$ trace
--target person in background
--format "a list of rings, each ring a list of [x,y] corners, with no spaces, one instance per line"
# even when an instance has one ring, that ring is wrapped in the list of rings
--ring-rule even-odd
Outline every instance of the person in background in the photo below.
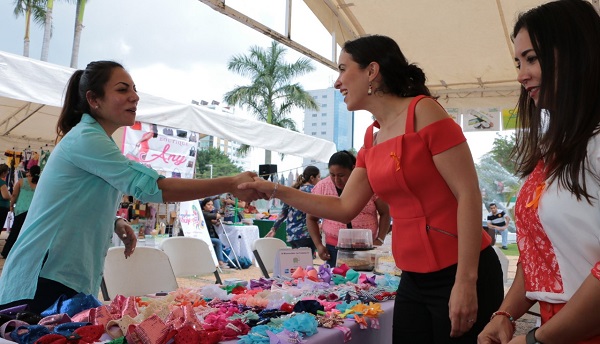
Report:
[[[26,218],[28,210],[32,200],[40,175],[41,170],[39,166],[33,165],[26,174],[26,178],[20,179],[14,187],[14,188],[10,202],[10,210],[14,213],[15,217],[12,227],[1,254],[3,258],[7,258],[11,249],[19,235],[21,229]]]
[[[390,215],[389,206],[374,194],[357,216],[347,223],[341,223],[327,218],[323,218],[321,228],[325,236],[326,245],[323,245],[319,224],[322,218],[309,214],[307,217],[307,225],[314,244],[316,247],[320,258],[324,260],[332,267],[336,266],[337,260],[337,252],[338,234],[341,228],[350,228],[371,229],[373,244],[379,247],[383,242],[390,229]],[[313,194],[334,196],[339,197],[344,189],[349,178],[356,165],[356,157],[346,150],[333,153],[328,163],[329,176],[320,181],[312,191]]]
[[[224,221],[227,223],[237,223],[241,221],[243,217],[243,210],[246,204],[244,201],[240,200],[236,201],[235,196],[230,193],[226,193],[221,200],[222,200],[221,204],[222,206],[224,217]]]
[[[57,126],[57,144],[41,176],[23,227],[4,266],[0,280],[0,309],[26,303],[30,312],[39,313],[51,306],[62,295],[69,299],[78,293],[98,295],[102,278],[105,256],[110,245],[113,230],[124,243],[124,253],[127,258],[134,252],[138,237],[126,220],[115,217],[122,193],[131,195],[143,202],[163,203],[193,200],[218,193],[229,192],[242,199],[250,201],[260,196],[257,192],[237,189],[239,183],[252,180],[256,174],[247,172],[231,177],[208,179],[165,178],[153,170],[124,156],[111,136],[118,128],[134,125],[139,98],[134,82],[122,65],[112,61],[92,61],[84,70],[76,70],[69,80]]]
[[[211,240],[213,246],[221,269],[230,269],[225,260],[223,253],[223,244],[220,239],[217,233],[215,226],[220,223],[221,215],[215,211],[213,201],[209,196],[201,201],[201,206],[203,215]]]
[[[241,189],[253,188],[267,197],[275,197],[312,215],[347,223],[357,215],[375,194],[389,205],[393,219],[392,248],[396,264],[402,274],[395,301],[393,327],[394,343],[473,343],[493,312],[501,303],[504,292],[501,265],[487,235],[483,235],[481,216],[482,201],[473,160],[461,128],[430,95],[423,70],[408,62],[396,42],[387,36],[371,35],[346,42],[338,60],[339,76],[334,85],[341,93],[349,111],[366,110],[377,119],[366,131],[364,145],[358,153],[356,165],[340,197],[304,193],[255,178],[253,183],[240,184]]]
[[[221,200],[220,195],[216,195],[212,197],[214,208],[214,212],[217,213],[221,214]]]
[[[516,144],[513,152],[517,175],[526,179],[519,193],[515,207],[517,242],[520,253],[514,280],[502,304],[479,336],[478,343],[574,343],[583,344],[600,343],[600,230],[600,97],[600,18],[591,2],[579,0],[561,0],[546,3],[521,14],[518,18],[512,32],[516,65],[518,70],[517,79],[522,85],[518,106]],[[525,336],[512,337],[515,332],[514,321],[523,315],[537,301],[540,307],[541,326],[534,328]]]
[[[501,248],[507,251],[508,237],[508,226],[510,219],[508,215],[503,210],[499,210],[495,203],[489,203],[490,212],[487,217],[488,228],[494,229],[497,233],[501,234],[502,240],[502,244]]]
[[[307,247],[311,248],[314,257],[316,249],[307,227],[306,218],[307,214],[287,204],[284,204],[280,213],[272,228],[266,235],[266,237],[274,237],[279,227],[283,221],[286,221],[286,239],[292,248]],[[320,181],[320,170],[314,166],[307,166],[291,187],[307,193],[311,192],[316,184]]]
[[[10,210],[10,204],[11,194],[9,190],[6,182],[6,178],[9,172],[9,167],[5,164],[0,164],[0,222],[0,226],[4,226],[8,214]],[[0,232],[2,229],[0,227]]]

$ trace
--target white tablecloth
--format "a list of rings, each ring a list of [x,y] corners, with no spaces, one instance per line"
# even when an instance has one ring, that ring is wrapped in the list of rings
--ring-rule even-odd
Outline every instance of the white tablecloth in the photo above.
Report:
[[[254,261],[254,256],[251,249],[251,243],[259,238],[259,228],[256,226],[246,226],[226,225],[224,224],[218,228],[218,233],[221,240],[225,246],[229,247],[229,244],[222,230],[226,231],[231,242],[232,248],[238,256],[242,256],[247,258],[252,261]],[[229,258],[233,259],[235,258],[231,257]]]

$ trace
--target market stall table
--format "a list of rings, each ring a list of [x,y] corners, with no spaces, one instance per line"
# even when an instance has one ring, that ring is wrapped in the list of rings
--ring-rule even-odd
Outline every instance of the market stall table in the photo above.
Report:
[[[259,229],[257,226],[241,225],[230,225],[224,224],[218,227],[219,237],[225,246],[229,247],[229,243],[223,231],[226,231],[231,242],[231,249],[239,256],[245,257],[254,262],[254,256],[251,248],[252,242],[259,238]]]
[[[371,320],[368,320],[369,327],[366,329],[360,329],[358,324],[353,319],[348,319],[344,321],[344,326],[350,328],[351,332],[351,341],[348,343],[392,343],[392,330],[393,322],[394,300],[390,300],[381,303],[381,308],[384,312],[379,317],[379,321],[380,329],[375,329],[370,327]],[[343,332],[338,329],[330,329],[319,327],[317,334],[304,338],[307,344],[345,344]],[[229,344],[237,343],[238,339],[234,340],[222,342]]]

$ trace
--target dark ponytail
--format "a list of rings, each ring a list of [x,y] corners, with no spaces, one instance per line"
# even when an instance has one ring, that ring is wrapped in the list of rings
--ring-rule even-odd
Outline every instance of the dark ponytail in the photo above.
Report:
[[[381,35],[369,35],[345,42],[343,50],[352,56],[352,60],[359,64],[361,69],[367,68],[371,62],[379,63],[381,79],[381,84],[375,89],[375,93],[388,93],[402,97],[412,97],[420,95],[431,95],[429,90],[425,84],[426,80],[425,74],[421,68],[414,64],[410,64],[395,41],[389,37]]]
[[[39,180],[41,171],[41,168],[37,165],[33,165],[29,170],[29,172],[32,178],[32,182],[33,184],[37,184]]]
[[[76,125],[80,122],[83,114],[86,113],[91,114],[90,106],[86,98],[87,91],[91,91],[96,98],[103,98],[105,93],[104,88],[110,77],[114,68],[123,68],[122,64],[112,61],[96,61],[88,64],[85,70],[76,70],[69,80],[62,109],[58,121],[56,130],[57,134],[57,142],[63,137]]]
[[[316,177],[320,174],[320,170],[316,167],[311,165],[308,165],[304,170],[302,174],[298,176],[297,180],[295,182],[292,186],[293,188],[298,189],[305,183],[309,181],[311,177]]]

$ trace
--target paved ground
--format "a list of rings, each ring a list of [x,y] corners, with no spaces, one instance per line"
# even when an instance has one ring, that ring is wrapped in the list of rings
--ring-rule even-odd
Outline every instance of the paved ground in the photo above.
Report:
[[[230,279],[250,280],[262,276],[260,269],[254,266],[244,270],[226,269],[221,273],[221,277],[223,280]],[[177,280],[180,287],[198,287],[215,283],[214,275],[213,274],[199,276],[186,278],[178,278]],[[527,314],[517,321],[517,329],[516,334],[525,334],[536,325],[537,317]],[[508,291],[513,281],[516,270],[516,265],[518,257],[510,256],[508,257],[508,275],[507,282],[505,285],[505,291]],[[6,236],[6,232],[2,232],[0,235],[0,250],[3,248]],[[0,257],[0,275],[1,275],[5,260]],[[314,262],[319,264],[323,262],[322,261],[318,260]],[[101,295],[98,296],[101,300]]]

